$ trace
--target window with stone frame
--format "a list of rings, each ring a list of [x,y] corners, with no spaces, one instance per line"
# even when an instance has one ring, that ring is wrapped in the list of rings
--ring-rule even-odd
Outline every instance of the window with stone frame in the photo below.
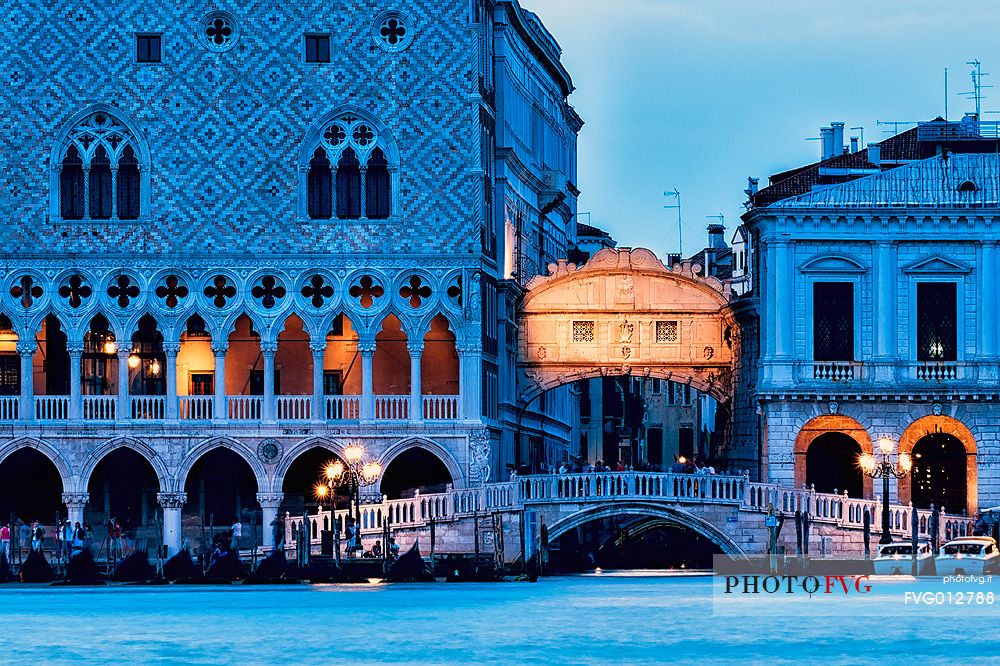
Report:
[[[330,63],[330,34],[306,34],[305,39],[306,63]]]
[[[931,361],[957,361],[957,284],[953,282],[921,282],[917,285],[917,360],[926,362]]]
[[[335,117],[322,128],[308,163],[306,183],[306,214],[313,219],[387,219],[392,215],[393,191],[393,167],[390,163],[387,139],[374,124],[352,113],[346,113]]]
[[[138,154],[138,139],[126,124],[105,111],[95,111],[77,122],[67,134],[61,154],[57,156],[59,164],[59,203],[57,208],[62,220],[89,219],[98,220],[137,219],[141,214],[142,187]]]
[[[595,321],[573,321],[572,338],[573,342],[584,343],[595,341]]]
[[[854,284],[850,282],[815,282],[813,286],[813,357],[814,361],[835,362],[855,361],[854,338]]]

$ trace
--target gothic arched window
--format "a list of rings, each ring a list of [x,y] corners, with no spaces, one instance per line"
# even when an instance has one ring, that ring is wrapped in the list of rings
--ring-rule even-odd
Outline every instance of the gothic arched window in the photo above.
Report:
[[[117,211],[120,219],[138,219],[140,210],[140,176],[138,160],[131,146],[126,146],[123,151],[118,163],[117,186]]]
[[[361,178],[360,163],[356,154],[351,148],[347,148],[342,154],[338,162],[336,178],[337,188],[337,217],[343,219],[355,219],[360,217],[361,211]]]
[[[313,127],[301,153],[304,193],[304,213],[312,219],[386,219],[394,214],[393,190],[398,189],[397,174],[398,159],[394,144],[387,132],[374,121],[365,119],[353,111],[328,115]]]
[[[384,219],[390,216],[390,175],[387,161],[382,150],[376,147],[372,153],[367,163],[366,176],[366,216],[371,219]]]
[[[93,110],[78,116],[61,137],[53,153],[52,162],[61,166],[53,176],[54,199],[51,210],[64,219],[138,219],[148,199],[148,153],[131,127],[113,113],[103,110]]]
[[[67,150],[62,162],[62,166],[60,174],[60,190],[61,216],[65,219],[82,219],[84,215],[84,182],[83,161],[76,147],[71,145]]]
[[[308,177],[308,213],[310,218],[317,219],[328,219],[332,217],[332,173],[329,159],[324,148],[317,148],[310,162]]]
[[[91,219],[110,219],[112,215],[112,184],[111,163],[104,146],[98,145],[91,160],[89,172],[89,191],[90,199],[89,203],[90,215]]]

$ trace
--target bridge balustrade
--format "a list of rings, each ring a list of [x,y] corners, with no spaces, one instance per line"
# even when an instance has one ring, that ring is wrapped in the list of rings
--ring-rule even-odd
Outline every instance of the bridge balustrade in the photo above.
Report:
[[[630,471],[528,476],[518,478],[520,500],[525,503],[556,502],[571,500],[611,500],[624,497],[647,498],[675,501],[690,501],[702,503],[743,503],[748,483],[746,476],[641,472]]]

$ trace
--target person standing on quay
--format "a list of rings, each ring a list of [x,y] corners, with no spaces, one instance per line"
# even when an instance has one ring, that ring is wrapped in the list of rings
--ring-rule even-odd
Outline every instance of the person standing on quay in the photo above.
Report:
[[[37,520],[33,522],[32,529],[32,537],[31,546],[33,551],[40,552],[42,551],[44,543],[44,529],[40,523]]]
[[[242,528],[241,523],[238,518],[232,526],[231,542],[230,547],[234,554],[239,555]]]
[[[11,552],[10,547],[10,529],[8,525],[4,524],[0,529],[0,551],[7,559],[8,563],[10,563]]]
[[[18,521],[18,561],[22,562],[22,551],[29,548],[32,535],[32,531],[28,524],[19,518]]]

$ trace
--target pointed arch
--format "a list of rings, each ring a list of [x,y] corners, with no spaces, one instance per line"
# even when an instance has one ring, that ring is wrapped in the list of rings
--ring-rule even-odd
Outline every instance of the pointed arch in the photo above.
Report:
[[[411,449],[417,448],[425,450],[437,457],[444,465],[451,477],[454,488],[463,488],[467,486],[467,475],[463,473],[463,467],[448,449],[435,441],[424,437],[409,437],[398,440],[383,451],[379,460],[383,470],[387,469],[388,465],[401,454]]]
[[[247,463],[253,471],[257,484],[258,492],[265,492],[271,485],[267,471],[256,455],[256,451],[246,444],[234,438],[228,437],[215,437],[204,440],[190,449],[177,467],[173,478],[174,488],[183,490],[189,474],[198,460],[206,454],[217,449],[228,449],[235,453]]]
[[[31,437],[20,437],[0,445],[0,463],[17,451],[24,449],[34,449],[41,453],[52,462],[58,471],[63,485],[63,492],[77,492],[81,489],[86,491],[86,485],[79,485],[80,475],[75,473],[70,462],[59,449],[44,440]]]
[[[176,489],[172,477],[165,461],[152,447],[138,439],[127,437],[119,437],[107,441],[92,451],[80,469],[78,488],[83,491],[87,490],[92,474],[100,462],[109,454],[119,449],[125,448],[133,450],[145,459],[152,467],[159,483],[160,492],[170,492]]]
[[[65,179],[62,168],[52,169],[50,176],[50,215],[56,219],[81,219],[95,200],[96,192],[90,191],[90,201],[84,201],[83,169],[92,166],[100,148],[112,168],[125,167],[125,184],[129,189],[128,194],[123,190],[115,192],[109,179],[106,185],[101,181],[102,203],[106,203],[109,208],[126,194],[127,203],[136,202],[137,206],[129,206],[124,217],[119,210],[118,219],[137,219],[148,212],[150,199],[150,154],[147,142],[133,118],[121,108],[102,103],[85,107],[66,119],[53,144],[50,156],[50,164],[71,167]],[[81,163],[70,162],[67,166],[63,161],[74,153]],[[115,217],[109,209],[108,215],[92,219],[107,219]],[[64,203],[63,196],[70,196],[70,201]],[[102,196],[106,192],[110,192],[110,199]]]

